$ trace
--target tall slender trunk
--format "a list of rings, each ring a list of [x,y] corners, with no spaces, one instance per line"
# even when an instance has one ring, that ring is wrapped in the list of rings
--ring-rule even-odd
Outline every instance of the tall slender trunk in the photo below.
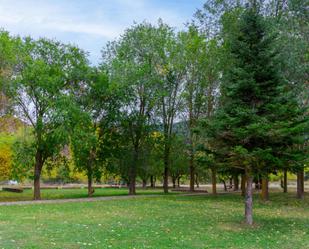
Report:
[[[214,168],[211,169],[212,177],[212,194],[215,195],[217,194],[216,181],[216,169]]]
[[[168,193],[168,185],[169,169],[169,145],[167,144],[165,145],[164,154],[164,176],[163,183],[164,193]]]
[[[252,175],[247,172],[246,175],[246,188],[245,205],[245,218],[246,222],[248,225],[252,225],[253,223],[253,208],[252,187],[253,179]]]
[[[143,179],[142,182],[142,187],[145,188],[147,187],[147,179]]]
[[[288,170],[284,169],[284,173],[283,186],[283,192],[286,193],[287,193],[288,189],[287,188],[287,171]]]
[[[151,188],[155,188],[155,182],[154,177],[152,174],[150,177],[150,184]]]
[[[181,176],[180,175],[177,179],[177,186],[179,189],[180,185],[180,180]]]
[[[194,158],[193,149],[191,148],[189,163],[190,179],[190,191],[193,192],[194,192],[195,182],[195,173],[194,162]],[[192,147],[192,143],[190,146]]]
[[[197,172],[195,175],[195,180],[197,188],[199,188],[199,178]]]
[[[297,172],[297,198],[302,199],[304,199],[304,170],[302,169]]]
[[[226,183],[224,179],[222,179],[222,182],[224,186],[224,191],[227,192],[227,187]]]
[[[172,177],[172,182],[174,190],[176,187],[176,180],[177,178],[173,176]]]
[[[138,147],[135,147],[134,152],[134,159],[131,165],[129,173],[129,195],[136,195],[136,165],[138,162]]]
[[[238,191],[239,189],[239,179],[237,174],[236,173],[233,177],[234,187],[234,191]]]
[[[262,189],[261,196],[263,201],[268,201],[269,199],[269,185],[268,187],[269,183],[268,185],[269,182],[267,174],[266,176],[263,176],[262,179]]]
[[[92,172],[89,172],[88,175],[88,197],[92,197],[92,196],[94,192],[94,190],[92,186],[93,180]]]
[[[33,199],[35,200],[39,200],[41,199],[40,182],[40,178],[43,165],[43,159],[42,152],[39,150],[37,150],[35,158],[35,162],[34,177],[34,194]]]
[[[241,195],[244,196],[245,196],[246,188],[246,176],[247,175],[243,174],[241,176]]]

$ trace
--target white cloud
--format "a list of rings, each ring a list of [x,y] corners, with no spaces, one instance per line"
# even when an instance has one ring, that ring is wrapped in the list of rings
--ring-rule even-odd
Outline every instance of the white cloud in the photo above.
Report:
[[[132,25],[134,21],[140,22],[145,20],[154,23],[161,17],[167,23],[174,27],[180,27],[192,16],[193,12],[180,12],[178,7],[182,4],[188,5],[187,0],[165,0],[165,1],[151,0],[64,0],[0,0],[0,26],[14,34],[20,34],[21,36],[30,35],[36,38],[42,36],[59,39],[65,42],[72,42],[91,52],[91,54],[97,57],[101,48],[107,40],[115,39],[118,36],[128,27]],[[199,7],[197,0],[195,4]]]

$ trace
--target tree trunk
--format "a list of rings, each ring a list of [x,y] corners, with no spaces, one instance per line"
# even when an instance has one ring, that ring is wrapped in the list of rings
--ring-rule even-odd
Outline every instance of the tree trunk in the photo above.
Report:
[[[147,179],[143,179],[142,182],[142,187],[145,188],[147,187]]]
[[[180,177],[181,179],[180,175],[177,179],[177,185],[179,189],[180,186]]]
[[[247,185],[246,183],[246,188],[245,205],[245,218],[246,222],[248,225],[252,225],[253,223],[253,213],[252,209],[253,207],[252,192],[252,188],[253,178],[251,175],[247,174],[246,179]]]
[[[215,195],[217,194],[216,181],[216,169],[214,168],[211,169],[212,177],[212,194]]]
[[[231,176],[229,179],[229,189],[232,189],[233,187],[233,179]]]
[[[241,195],[244,196],[245,196],[246,188],[246,176],[247,175],[243,174],[241,176]]]
[[[283,187],[283,192],[286,193],[287,193],[287,171],[285,168],[284,172]]]
[[[268,201],[269,199],[269,195],[268,176],[263,176],[262,179],[262,189],[261,196],[263,201]]]
[[[238,175],[234,175],[233,177],[234,187],[234,191],[238,191],[239,189],[239,182]]]
[[[297,172],[297,198],[302,199],[304,199],[304,171],[303,169]]]
[[[197,188],[199,188],[199,181],[198,174],[195,174],[195,179],[197,180],[195,180]]]
[[[152,174],[150,177],[150,184],[151,188],[155,188],[155,184],[154,177]]]
[[[194,160],[193,150],[192,152],[191,150],[191,153],[189,161],[190,178],[190,192],[194,192],[195,178]]]
[[[224,187],[224,191],[227,192],[227,187],[226,183],[224,179],[222,179],[222,180]]]
[[[35,160],[36,160],[35,164],[34,177],[34,194],[33,199],[35,200],[39,200],[41,199],[40,182],[41,171],[43,166],[43,161],[42,154],[39,150],[38,152],[37,150]]]
[[[129,195],[136,195],[136,165],[138,162],[138,148],[135,148],[134,155],[134,159],[131,165],[129,175]]]
[[[93,179],[92,178],[92,173],[89,173],[88,176],[88,197],[92,197],[92,196],[94,192],[94,190],[92,186]]]
[[[173,188],[175,189],[176,187],[176,177],[173,176],[172,179]]]
[[[168,146],[170,145],[165,145],[164,158],[164,174],[163,185],[164,193],[168,193],[168,185],[169,169],[169,148]]]

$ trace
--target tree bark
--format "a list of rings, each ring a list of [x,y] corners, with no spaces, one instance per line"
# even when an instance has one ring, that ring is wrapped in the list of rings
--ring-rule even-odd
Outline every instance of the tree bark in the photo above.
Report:
[[[129,175],[129,195],[136,195],[136,165],[138,162],[138,148],[135,148],[134,155],[134,159],[131,165]]]
[[[170,145],[165,145],[164,156],[164,174],[163,185],[164,193],[168,193],[168,185],[169,169],[169,148],[168,146]]]
[[[38,150],[37,150],[35,158],[35,162],[34,177],[34,194],[33,199],[35,200],[39,200],[41,199],[40,182],[40,178],[43,165],[43,159],[42,152]]]
[[[238,191],[239,189],[239,180],[238,175],[234,175],[233,177],[234,187],[234,191]]]
[[[151,188],[155,188],[155,182],[154,177],[152,174],[150,177],[150,182]]]
[[[297,198],[302,199],[304,199],[304,171],[303,169],[297,172]]]
[[[288,170],[284,169],[284,173],[283,186],[283,192],[286,193],[287,193],[287,171]]]
[[[261,196],[263,201],[268,201],[269,199],[269,189],[268,182],[269,184],[268,177],[269,176],[263,176],[262,179],[262,189]]]
[[[94,190],[92,186],[93,179],[92,178],[92,173],[89,173],[88,176],[88,197],[92,197],[94,192]]]
[[[195,175],[195,179],[197,180],[195,180],[197,188],[199,188],[199,178],[197,172]]]
[[[194,158],[193,151],[191,151],[191,153],[189,161],[190,178],[190,192],[194,192],[195,182],[195,173],[194,162]]]
[[[176,177],[173,176],[172,179],[173,188],[175,189],[176,187]]]
[[[224,187],[224,191],[227,192],[227,187],[226,183],[224,179],[222,179],[222,180]]]
[[[245,174],[242,174],[241,177],[241,195],[244,196],[245,196],[246,188],[246,178]]]
[[[145,188],[147,187],[147,179],[143,179],[142,182],[142,187]]]
[[[253,177],[249,174],[247,172],[246,177],[246,188],[245,205],[245,218],[246,222],[248,225],[252,225],[253,223],[253,210],[252,190]]]
[[[177,185],[179,189],[180,186],[180,177],[181,179],[180,175],[177,179]]]
[[[215,195],[217,194],[216,181],[216,169],[214,168],[211,169],[212,177],[212,194]]]

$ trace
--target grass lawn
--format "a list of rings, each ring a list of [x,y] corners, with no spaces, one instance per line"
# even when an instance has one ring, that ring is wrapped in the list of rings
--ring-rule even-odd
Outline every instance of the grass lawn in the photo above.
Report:
[[[243,217],[243,199],[237,194],[220,195],[216,197],[208,196],[169,196],[147,197],[139,199],[116,200],[85,203],[42,204],[33,205],[5,206],[0,207],[0,248],[57,248],[61,249],[68,248],[122,248],[153,248],[157,249],[166,248],[184,249],[197,248],[280,248],[286,249],[309,248],[309,197],[307,193],[305,202],[296,200],[292,194],[275,193],[270,196],[272,201],[262,204],[255,195],[254,212],[255,225],[251,229],[242,223]]]
[[[84,198],[88,197],[87,194],[87,187],[82,189],[42,189],[41,192],[42,199],[57,199],[78,198]],[[33,199],[33,189],[26,189],[21,193],[16,193],[12,192],[0,191],[0,202],[18,201],[31,200]],[[99,188],[95,190],[95,194],[94,192],[93,197],[108,196],[113,196],[128,195],[128,188]],[[137,189],[137,194],[163,194],[163,189]],[[176,192],[171,192],[171,194],[176,194]]]

